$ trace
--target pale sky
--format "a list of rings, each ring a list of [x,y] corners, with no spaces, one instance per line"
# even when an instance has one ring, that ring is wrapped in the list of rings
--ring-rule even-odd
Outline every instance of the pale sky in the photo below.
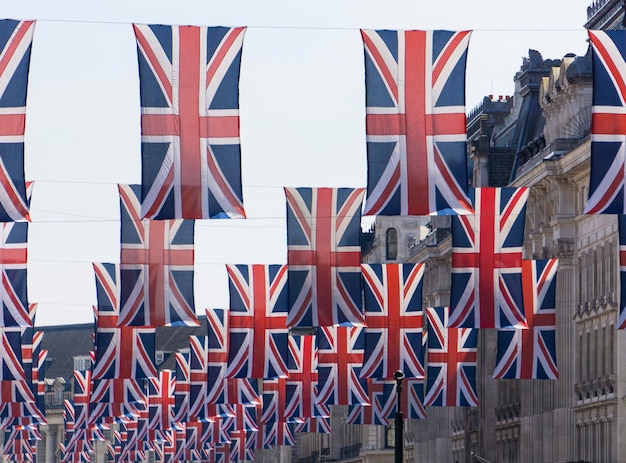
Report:
[[[285,201],[282,187],[366,187],[363,51],[358,28],[383,29],[472,29],[466,80],[468,111],[488,95],[512,95],[514,75],[531,47],[540,51],[544,58],[560,58],[567,53],[585,54],[587,47],[584,25],[589,0],[483,0],[473,1],[364,0],[270,1],[144,0],[92,2],[81,0],[2,0],[2,18],[39,20],[35,30],[27,104],[26,177],[35,181],[29,233],[28,300],[39,303],[37,326],[91,322],[96,292],[91,262],[119,262],[119,209],[116,183],[139,183],[141,172],[138,81],[136,49],[131,22],[248,27],[244,42],[240,88],[243,196],[248,219],[196,222],[195,307],[200,314],[208,307],[226,307],[228,303],[225,263],[286,263]]]

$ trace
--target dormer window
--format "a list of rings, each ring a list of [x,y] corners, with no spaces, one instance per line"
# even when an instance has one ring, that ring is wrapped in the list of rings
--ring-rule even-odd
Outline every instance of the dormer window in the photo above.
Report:
[[[386,260],[397,260],[397,230],[394,228],[389,228],[386,233]]]

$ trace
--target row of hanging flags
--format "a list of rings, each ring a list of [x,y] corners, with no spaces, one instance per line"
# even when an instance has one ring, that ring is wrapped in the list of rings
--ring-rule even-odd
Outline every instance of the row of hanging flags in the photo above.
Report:
[[[228,265],[230,308],[207,310],[208,334],[189,338],[189,349],[176,353],[176,371],[157,371],[155,363],[155,327],[175,325],[199,326],[194,303],[194,219],[244,218],[239,139],[239,72],[245,28],[134,25],[139,64],[142,144],[142,185],[119,186],[121,217],[121,264],[95,264],[97,301],[92,368],[74,373],[74,399],[65,403],[66,432],[62,448],[63,461],[88,461],[93,442],[110,430],[109,455],[116,461],[135,461],[153,449],[159,461],[203,460],[218,461],[252,459],[254,449],[294,443],[293,431],[330,432],[328,405],[349,405],[348,423],[386,424],[395,413],[393,372],[401,369],[406,376],[401,408],[407,418],[425,418],[425,406],[475,406],[478,402],[476,388],[477,328],[498,328],[498,348],[494,378],[558,378],[555,347],[555,310],[556,260],[522,260],[527,188],[468,188],[464,91],[466,55],[471,32],[361,30],[365,54],[366,92],[367,190],[359,188],[286,188],[288,257],[286,265]],[[27,237],[32,184],[24,179],[24,132],[29,61],[35,21],[0,21],[0,217],[2,223],[2,249],[0,421],[5,434],[3,454],[13,461],[33,461],[39,425],[45,423],[43,382],[46,351],[41,350],[41,333],[33,331],[35,306],[28,304],[26,285]],[[626,75],[624,31],[589,31],[593,53],[594,82],[590,194],[585,213],[624,214]],[[361,210],[367,215],[452,215],[451,306],[422,309],[423,264],[361,264],[360,241]],[[626,222],[620,217],[620,256],[622,283],[626,274]],[[313,327],[315,335],[293,335],[292,327]],[[623,301],[618,326],[626,327]]]

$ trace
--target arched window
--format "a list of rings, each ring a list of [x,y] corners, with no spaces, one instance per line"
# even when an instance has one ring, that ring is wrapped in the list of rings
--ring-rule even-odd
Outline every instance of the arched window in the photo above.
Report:
[[[395,260],[397,257],[397,230],[393,228],[387,229],[386,238],[386,260]]]

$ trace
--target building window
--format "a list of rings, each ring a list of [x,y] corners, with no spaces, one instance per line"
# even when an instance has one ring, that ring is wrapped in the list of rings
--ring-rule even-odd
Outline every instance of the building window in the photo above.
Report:
[[[90,369],[91,365],[91,360],[89,356],[75,356],[74,359],[74,370],[81,371],[86,371]]]
[[[155,362],[157,366],[161,364],[165,359],[165,352],[160,350],[155,352]]]
[[[386,260],[397,260],[397,230],[393,228],[387,229],[386,238]]]

